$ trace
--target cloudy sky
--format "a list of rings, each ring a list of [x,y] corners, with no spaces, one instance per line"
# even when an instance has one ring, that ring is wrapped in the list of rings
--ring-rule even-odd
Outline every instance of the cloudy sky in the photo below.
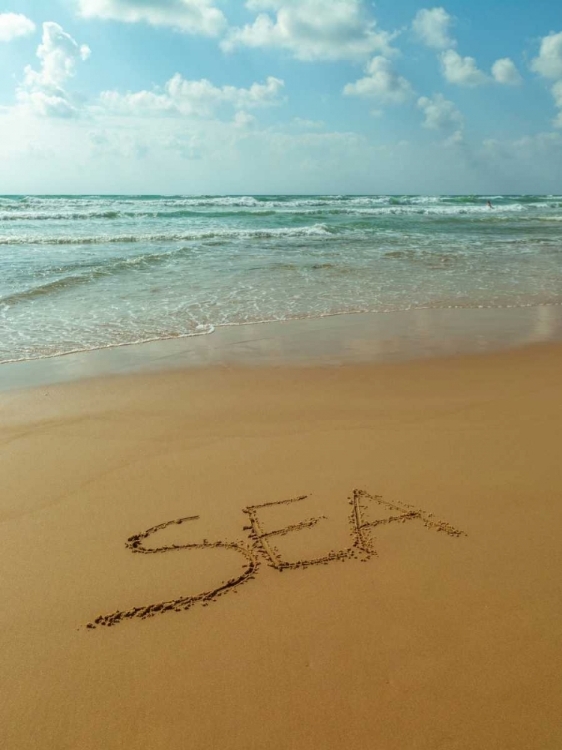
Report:
[[[562,10],[555,0],[449,0],[442,6],[413,0],[172,0],[9,0],[0,7],[0,193],[29,193],[562,193]]]

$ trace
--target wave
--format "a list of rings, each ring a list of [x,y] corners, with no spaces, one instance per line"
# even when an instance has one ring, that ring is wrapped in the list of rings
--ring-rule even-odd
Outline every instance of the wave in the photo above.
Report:
[[[61,278],[8,294],[0,298],[0,306],[10,306],[22,302],[28,302],[41,297],[62,292],[87,284],[92,283],[104,277],[114,276],[120,272],[133,270],[140,271],[149,270],[167,262],[171,259],[193,252],[193,248],[184,246],[179,248],[160,253],[149,253],[129,258],[122,258],[92,266],[86,263],[77,263],[66,266],[67,274]],[[304,264],[273,262],[263,266],[249,267],[248,271],[262,270],[275,271],[294,271],[307,270],[318,271],[331,270],[344,271],[347,269],[338,269],[333,263],[321,262]]]
[[[61,279],[53,281],[25,290],[6,295],[0,299],[0,305],[12,305],[19,302],[26,301],[30,301],[34,299],[67,289],[71,287],[90,282],[92,278],[88,276],[68,276]]]
[[[0,212],[0,221],[30,221],[53,220],[79,220],[102,219],[112,219],[120,217],[121,212],[113,210],[94,212],[57,213],[24,211],[17,214]]]
[[[175,210],[133,211],[115,210],[84,212],[35,212],[25,211],[20,213],[0,211],[0,222],[9,221],[70,221],[108,219],[116,219],[161,218],[165,219],[174,218],[187,218],[194,217],[217,218],[251,216],[267,216],[276,215],[276,211],[272,209],[265,209],[229,211],[207,211],[203,212],[190,209],[180,209]]]
[[[8,294],[0,298],[0,305],[12,305],[19,302],[30,301],[43,296],[68,290],[78,286],[94,282],[100,278],[112,276],[122,271],[135,270],[146,270],[166,262],[171,258],[187,252],[192,252],[190,247],[182,247],[177,249],[160,253],[149,253],[127,258],[121,258],[101,264],[91,266],[83,263],[67,266],[67,271],[85,271],[81,273],[70,273],[63,277],[26,289]]]
[[[424,216],[447,217],[465,216],[467,215],[493,217],[504,214],[519,213],[527,210],[524,206],[516,204],[501,207],[496,209],[492,212],[487,206],[445,206],[402,205],[396,204],[388,207],[328,207],[322,210],[314,210],[310,209],[304,213],[310,216],[343,215],[348,215],[368,217],[387,216]]]
[[[99,201],[93,203],[87,211],[75,201],[63,206],[56,202],[30,207],[28,203],[22,207],[0,204],[0,222],[79,221],[158,219],[171,220],[188,218],[213,219],[278,216],[285,219],[291,215],[297,216],[360,215],[365,216],[406,215],[451,216],[476,215],[487,216],[517,212],[533,216],[542,211],[548,214],[562,208],[562,202],[557,199],[542,198],[502,200],[494,199],[494,212],[487,206],[486,199],[469,197],[396,196],[358,197],[335,198],[274,198],[266,200],[214,199],[180,199],[157,201],[151,200],[140,203],[130,200],[113,202],[110,208]]]
[[[236,240],[271,239],[289,237],[327,237],[339,233],[338,229],[319,223],[310,226],[295,228],[243,229],[231,229],[177,233],[132,234],[114,235],[41,237],[27,236],[0,236],[0,245],[78,245],[153,242],[197,241],[217,239],[224,240]]]

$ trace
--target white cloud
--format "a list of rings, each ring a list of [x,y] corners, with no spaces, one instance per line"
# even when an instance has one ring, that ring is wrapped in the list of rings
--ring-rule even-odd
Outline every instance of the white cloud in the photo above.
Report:
[[[130,92],[123,94],[113,90],[108,90],[101,93],[99,99],[100,104],[103,110],[113,114],[130,115],[137,115],[150,114],[155,115],[176,114],[180,114],[180,112],[168,94],[155,91],[142,90],[137,92]]]
[[[432,98],[422,97],[418,99],[418,107],[424,112],[425,119],[422,127],[435,130],[457,130],[462,127],[464,118],[453,103],[445,98],[442,94],[436,94]]]
[[[235,127],[242,129],[248,128],[256,123],[256,117],[250,114],[245,111],[241,110],[236,113],[233,119],[233,123]]]
[[[510,58],[500,58],[492,65],[492,74],[495,80],[501,84],[514,86],[522,84],[522,78],[513,62]]]
[[[538,73],[542,76],[555,81],[552,87],[552,93],[556,107],[561,110],[558,114],[554,121],[554,126],[562,128],[562,32],[557,33],[552,33],[542,39],[538,57],[534,58],[531,63],[531,69]]]
[[[538,57],[534,58],[531,63],[531,69],[544,77],[551,79],[562,79],[562,31],[558,33],[552,33],[542,39]]]
[[[132,132],[123,132],[108,130],[96,130],[88,132],[89,150],[92,156],[96,159],[108,157],[115,159],[143,159],[149,155],[150,149],[142,135]]]
[[[350,95],[377,99],[383,103],[398,104],[405,102],[413,93],[411,85],[404,77],[400,76],[394,71],[391,61],[381,56],[375,56],[366,67],[367,76],[345,86],[343,91],[345,95]]]
[[[463,57],[454,50],[450,49],[441,54],[440,58],[444,77],[450,83],[462,86],[475,87],[488,82],[489,78],[484,72],[478,69],[475,59],[471,57]]]
[[[443,7],[436,7],[431,9],[422,9],[416,14],[412,26],[414,33],[426,46],[442,51],[440,57],[444,77],[450,83],[463,86],[474,87],[487,83],[492,79],[482,71],[478,69],[475,59],[471,57],[462,57],[454,48],[457,43],[449,32],[454,19],[450,15]],[[496,60],[491,71],[494,81],[504,85],[518,85],[522,83],[522,79],[513,61],[509,57]]]
[[[261,129],[259,123],[250,129],[238,128],[230,116],[220,120],[116,117],[60,120],[33,118],[23,107],[14,107],[0,118],[0,163],[0,192],[35,193],[140,193],[288,193],[297,190],[302,193],[474,193],[487,194],[536,192],[557,193],[562,172],[562,131],[512,142],[504,137],[483,147],[458,140],[457,129],[425,131],[438,136],[408,146],[374,133],[368,138],[351,132],[297,132],[291,120]]]
[[[232,86],[217,87],[206,79],[196,81],[184,79],[180,74],[176,74],[167,82],[162,90],[149,91],[143,90],[138,92],[122,94],[115,91],[104,91],[100,96],[100,103],[103,109],[114,114],[129,115],[160,115],[189,116],[199,118],[211,118],[219,108],[226,105],[239,110],[277,105],[281,103],[281,92],[284,86],[284,81],[270,76],[264,84],[254,83],[248,88],[239,88]]]
[[[54,22],[45,22],[43,26],[42,43],[38,46],[36,54],[40,61],[40,70],[35,70],[30,66],[25,66],[24,79],[17,91],[18,102],[29,108],[35,113],[46,116],[65,117],[74,116],[77,112],[71,97],[63,87],[66,81],[74,75],[77,63],[86,60],[90,55],[90,49],[85,45],[79,46],[73,38]]]
[[[0,13],[0,42],[8,42],[18,37],[29,35],[34,32],[36,27],[33,21],[22,14],[10,13]]]
[[[460,146],[464,144],[465,146],[464,135],[462,128],[455,131],[444,141],[444,145],[448,147]]]
[[[414,32],[421,42],[429,47],[442,50],[456,46],[456,42],[449,34],[449,30],[453,20],[452,18],[443,7],[436,7],[431,9],[421,9],[415,16],[412,26]]]
[[[364,59],[377,50],[387,55],[394,53],[390,45],[396,35],[376,29],[376,21],[366,14],[362,0],[249,0],[246,4],[250,10],[271,12],[260,12],[253,23],[240,28],[232,28],[220,46],[227,52],[239,46],[281,48],[286,50],[299,60],[313,60]]]
[[[202,159],[208,149],[209,145],[207,141],[195,135],[182,133],[181,135],[173,135],[163,139],[162,146],[166,149],[178,155],[183,159],[190,161],[196,161]]]
[[[484,141],[482,150],[483,160],[492,165],[495,173],[499,177],[507,175],[508,179],[504,180],[505,188],[497,192],[508,192],[512,185],[518,183],[522,186],[521,191],[537,192],[558,192],[556,181],[562,170],[562,134],[554,132],[544,132],[508,141],[504,137],[500,140],[488,139]],[[530,184],[537,187],[530,190],[526,186]],[[548,187],[542,186],[548,183]]]
[[[78,0],[79,8],[82,16],[86,18],[96,18],[129,22],[145,22],[155,26],[168,26],[192,34],[200,34],[210,36],[216,36],[222,32],[226,26],[226,20],[222,11],[215,7],[214,0]]]

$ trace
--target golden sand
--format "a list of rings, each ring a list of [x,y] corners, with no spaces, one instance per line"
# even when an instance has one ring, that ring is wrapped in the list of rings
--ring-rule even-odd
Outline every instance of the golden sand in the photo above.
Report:
[[[217,367],[99,379],[1,394],[0,460],[1,668],[0,732],[5,750],[139,748],[249,750],[324,750],[355,747],[382,750],[559,750],[562,746],[562,473],[560,457],[562,347],[551,345],[492,355],[397,364],[312,368]]]

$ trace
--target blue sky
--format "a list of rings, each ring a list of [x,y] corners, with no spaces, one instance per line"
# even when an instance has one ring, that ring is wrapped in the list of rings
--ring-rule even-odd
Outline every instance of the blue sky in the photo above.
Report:
[[[562,11],[553,0],[465,0],[436,5],[415,0],[381,0],[375,4],[359,0],[39,0],[11,0],[0,12],[0,193],[310,193],[514,193],[527,192],[562,193]]]

